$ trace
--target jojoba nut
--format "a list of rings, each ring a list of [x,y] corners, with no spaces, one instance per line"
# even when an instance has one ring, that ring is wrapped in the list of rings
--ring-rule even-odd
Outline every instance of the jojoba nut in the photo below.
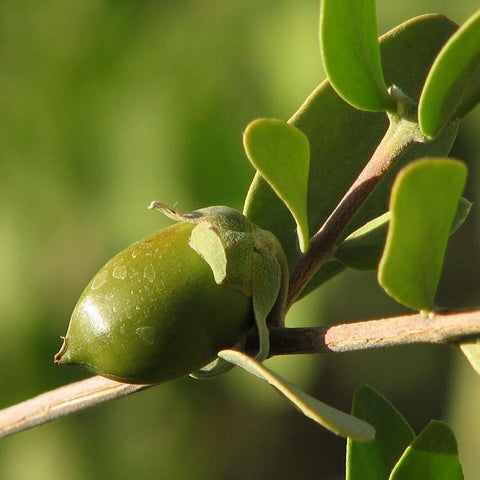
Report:
[[[73,312],[63,346],[54,358],[57,364],[79,364],[97,374],[128,383],[158,383],[191,373],[198,378],[212,376],[227,370],[232,365],[217,357],[218,351],[238,345],[253,326],[257,327],[260,343],[257,359],[264,359],[268,355],[269,343],[267,323],[269,314],[273,314],[273,324],[281,324],[288,281],[288,268],[283,250],[274,235],[258,228],[239,212],[228,207],[211,207],[184,214],[153,201],[151,207],[180,222],[130,246],[111,259],[94,277],[84,290]]]
[[[195,225],[190,223],[178,223],[130,246],[111,259],[94,277],[83,292],[74,310],[62,348],[54,358],[58,364],[78,364],[97,374],[128,383],[158,383],[189,374],[214,360],[218,351],[233,346],[254,323],[251,298],[238,289],[216,283],[211,268],[188,243]]]

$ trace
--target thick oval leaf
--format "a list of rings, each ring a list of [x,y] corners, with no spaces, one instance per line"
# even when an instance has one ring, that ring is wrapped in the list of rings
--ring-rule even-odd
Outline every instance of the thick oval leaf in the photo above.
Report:
[[[446,124],[464,116],[480,101],[480,9],[453,35],[441,51],[434,63],[428,76],[420,99],[418,112],[420,128],[427,137],[434,138]]]
[[[373,270],[377,268],[384,248],[390,215],[390,211],[372,220],[348,236],[344,241],[339,244],[334,256],[345,265],[351,268],[361,270]],[[472,203],[461,197],[450,230],[450,234],[453,234],[463,223],[469,214]]]
[[[375,6],[375,0],[323,0],[321,4],[320,31],[321,47],[324,67],[330,82],[339,95],[347,102],[358,109],[369,111],[384,111],[393,108],[393,102],[387,91],[382,69],[378,39]]]
[[[324,427],[336,434],[343,436],[348,436],[356,439],[359,441],[371,441],[375,436],[375,429],[366,422],[338,410],[323,403],[307,394],[277,375],[257,361],[243,353],[235,350],[223,350],[218,353],[219,357],[236,365],[267,382],[277,390],[305,415]]]
[[[424,429],[407,449],[400,459],[390,475],[389,480],[410,480],[414,479],[431,480],[463,480],[464,477],[459,459],[456,440],[452,431],[445,423],[438,421],[431,421],[428,426]]]
[[[391,218],[384,253],[379,265],[378,278],[380,284],[389,295],[399,302],[413,309],[432,311],[434,306],[434,298],[438,284],[449,234],[466,179],[467,171],[463,162],[449,159],[431,158],[416,161],[404,168],[398,175],[392,188],[390,208]]]
[[[462,352],[470,363],[476,372],[480,375],[480,340],[476,340],[467,342],[460,344],[460,347]]]
[[[252,122],[248,125],[244,133],[244,147],[249,160],[260,174],[268,183],[288,208],[295,219],[300,249],[303,253],[307,252],[309,239],[307,208],[307,189],[310,155],[308,138],[297,128],[283,121],[267,119],[260,119]]]
[[[415,438],[414,432],[401,414],[389,401],[374,389],[366,385],[359,388],[355,394],[352,409],[352,415],[362,419],[374,426],[376,430],[376,436],[374,442],[362,443],[349,439],[347,443],[347,465],[346,480],[385,480],[395,464],[407,447]]]
[[[323,82],[309,97],[289,122],[305,133],[310,142],[310,166],[308,195],[309,231],[315,231],[323,224],[365,164],[386,131],[388,122],[384,113],[362,112],[350,106],[341,99],[327,82]],[[445,17],[437,15],[427,15],[410,20],[381,37],[381,51],[385,77],[387,84],[396,83],[410,97],[418,99],[428,71],[437,52],[455,30],[455,25]],[[245,202],[244,213],[257,225],[274,233],[283,246],[291,269],[300,257],[294,222],[288,209],[262,177],[258,173],[254,178]],[[404,155],[401,161],[377,188],[346,231],[344,237],[387,210],[390,187],[397,169],[407,161],[424,156],[440,156],[448,153],[456,134],[455,127],[442,132],[435,141],[425,144],[414,144]],[[330,261],[322,267],[307,287],[309,292],[333,275]],[[399,62],[398,58],[415,58],[415,62]],[[336,261],[336,273],[344,269]]]

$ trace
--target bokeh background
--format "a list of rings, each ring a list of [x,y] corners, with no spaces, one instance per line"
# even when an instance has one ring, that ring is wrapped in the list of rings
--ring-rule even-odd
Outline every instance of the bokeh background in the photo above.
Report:
[[[318,44],[318,0],[207,1],[53,0],[42,2],[2,0],[0,12],[0,406],[8,406],[42,392],[88,376],[84,370],[54,366],[53,359],[75,303],[85,284],[105,261],[122,248],[169,223],[145,207],[156,198],[185,211],[219,203],[241,208],[253,171],[242,152],[241,131],[255,117],[289,118],[323,77]],[[292,479],[344,479],[344,440],[323,431],[299,414],[269,388],[244,372],[235,370],[220,378],[205,382],[185,378],[0,441],[0,478],[7,480],[82,479]],[[448,421],[457,435],[467,480],[479,478],[480,380],[454,347],[417,346],[350,354],[272,359],[268,365],[307,391],[348,411],[354,390],[365,382],[379,389],[399,407],[418,432],[434,417]],[[451,308],[480,305],[478,182],[480,173],[480,112],[478,108],[464,122],[452,154],[467,161],[471,173],[466,197],[475,202],[472,215],[451,242],[437,303]],[[297,304],[288,320],[290,325],[319,325],[392,315],[404,311],[381,292],[372,273],[348,272]],[[377,1],[380,34],[416,14],[443,12],[461,23],[478,7],[478,0],[394,2]]]

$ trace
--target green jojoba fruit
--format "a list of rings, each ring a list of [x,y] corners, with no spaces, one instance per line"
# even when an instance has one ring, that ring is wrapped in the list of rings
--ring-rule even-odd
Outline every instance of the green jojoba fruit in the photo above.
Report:
[[[257,358],[264,359],[268,353],[267,315],[281,323],[287,285],[288,269],[283,251],[273,234],[258,228],[239,212],[227,207],[211,207],[184,214],[169,208],[156,201],[149,206],[180,222],[130,246],[111,259],[95,276],[86,287],[75,308],[61,350],[54,356],[57,364],[78,364],[97,374],[128,383],[158,383],[198,371],[194,376],[201,377],[216,375],[232,366],[216,356],[220,350],[240,345],[247,332],[256,324],[260,339],[260,348]]]

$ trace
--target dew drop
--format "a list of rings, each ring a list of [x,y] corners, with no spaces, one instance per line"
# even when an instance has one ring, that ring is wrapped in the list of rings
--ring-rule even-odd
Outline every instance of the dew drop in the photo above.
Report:
[[[103,271],[97,275],[92,283],[91,288],[91,289],[95,290],[101,287],[106,281],[108,274],[108,272],[107,271]]]
[[[140,327],[136,329],[135,333],[146,343],[150,345],[154,343],[155,339],[155,331],[153,327]]]
[[[127,274],[127,270],[125,266],[123,265],[122,265],[114,268],[113,272],[113,276],[117,279],[121,279],[122,280],[126,278]]]
[[[149,264],[144,268],[144,272],[143,276],[152,283],[154,281],[156,274],[155,268],[153,264]]]

